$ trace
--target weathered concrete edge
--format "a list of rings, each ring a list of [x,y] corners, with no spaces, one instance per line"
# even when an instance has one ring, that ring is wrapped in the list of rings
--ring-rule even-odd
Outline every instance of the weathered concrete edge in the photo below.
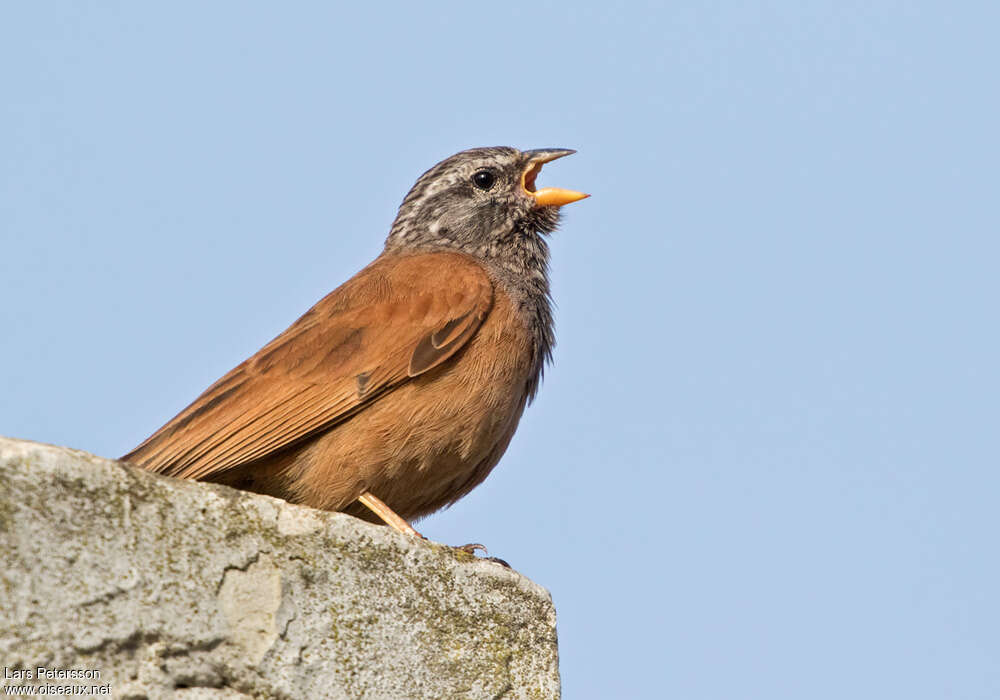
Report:
[[[211,493],[223,501],[237,503],[249,512],[260,516],[262,528],[270,530],[268,541],[275,537],[296,539],[302,536],[328,538],[336,540],[351,536],[378,545],[381,556],[387,553],[398,559],[396,567],[411,567],[417,573],[432,559],[434,566],[452,566],[460,582],[472,575],[479,585],[493,581],[503,588],[512,586],[548,609],[554,637],[555,614],[550,595],[545,589],[515,572],[442,546],[415,540],[382,527],[363,522],[342,514],[328,513],[289,504],[279,500],[232,490],[221,486],[200,484],[158,476],[116,461],[105,459],[74,449],[0,437],[0,462],[24,462],[40,480],[73,478],[73,474],[67,474],[64,466],[67,461],[86,465],[88,479],[106,480],[109,484],[127,479],[137,491],[168,488],[200,499]],[[0,531],[4,530],[4,518],[7,514],[0,510]],[[553,681],[558,689],[557,655]]]

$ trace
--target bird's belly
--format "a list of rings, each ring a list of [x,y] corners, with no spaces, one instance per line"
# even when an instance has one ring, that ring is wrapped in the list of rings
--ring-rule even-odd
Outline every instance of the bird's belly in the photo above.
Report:
[[[372,520],[372,514],[354,501],[366,490],[374,494],[407,520],[423,516],[457,500],[482,481],[499,460],[512,437],[525,406],[531,359],[519,337],[511,335],[509,320],[494,329],[489,321],[453,361],[407,382],[372,402],[357,414],[303,446],[287,464],[283,479],[290,500],[319,508],[345,511]],[[497,345],[504,346],[498,354]]]

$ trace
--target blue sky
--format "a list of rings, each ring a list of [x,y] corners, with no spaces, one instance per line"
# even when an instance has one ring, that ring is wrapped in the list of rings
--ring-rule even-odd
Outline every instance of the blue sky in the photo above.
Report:
[[[999,387],[997,166],[1000,158],[996,4],[904,2],[633,3],[368,4],[224,2],[59,3],[6,5],[0,23],[0,244],[0,434],[72,446],[110,457],[121,455],[376,255],[403,195],[421,172],[452,152],[478,145],[576,148],[580,153],[547,167],[539,183],[589,191],[592,198],[570,206],[552,242],[558,346],[544,385],[501,464],[486,483],[454,507],[420,523],[430,538],[455,544],[478,540],[553,593],[558,612],[564,692],[567,698],[1000,698],[998,394]]]

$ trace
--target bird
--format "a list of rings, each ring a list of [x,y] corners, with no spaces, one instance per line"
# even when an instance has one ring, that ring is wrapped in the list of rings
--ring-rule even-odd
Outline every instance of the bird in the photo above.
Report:
[[[590,196],[573,190],[535,186],[542,165],[576,152],[570,149],[552,148],[522,151],[507,146],[466,149],[446,158],[421,175],[403,200],[380,253],[372,262],[317,303],[279,335],[216,382],[122,459],[157,474],[224,484],[324,510],[341,511],[422,538],[410,523],[455,502],[485,480],[508,447],[526,406],[535,398],[555,343],[547,237],[557,229],[562,206]]]

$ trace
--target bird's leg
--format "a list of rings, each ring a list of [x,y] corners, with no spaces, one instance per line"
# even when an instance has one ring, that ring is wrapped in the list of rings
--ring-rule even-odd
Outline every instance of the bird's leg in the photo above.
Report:
[[[414,536],[422,539],[426,539],[410,525],[407,521],[397,514],[386,504],[370,492],[366,491],[357,500],[368,508],[391,527],[401,533]],[[486,547],[481,544],[475,543],[453,548],[473,555],[477,549],[487,553]],[[485,557],[484,559],[498,563],[507,568],[511,568],[507,562],[501,559],[493,557]]]
[[[386,504],[370,492],[366,491],[357,500],[368,508],[392,528],[401,533],[414,536],[422,539],[426,539],[418,532],[404,519],[397,514]]]

